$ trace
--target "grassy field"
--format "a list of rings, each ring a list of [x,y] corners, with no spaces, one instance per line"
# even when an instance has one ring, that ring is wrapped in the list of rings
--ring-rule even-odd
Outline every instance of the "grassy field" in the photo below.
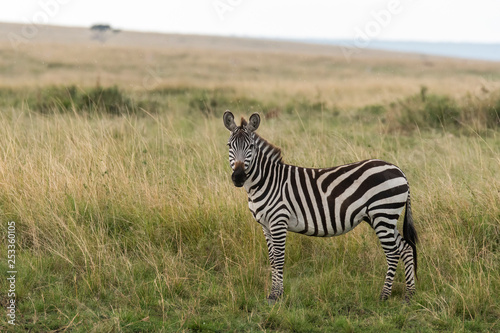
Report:
[[[0,39],[0,220],[7,236],[7,221],[16,222],[16,294],[17,306],[16,327],[9,326],[5,314],[0,319],[0,331],[65,332],[224,332],[228,331],[307,332],[453,331],[494,332],[500,329],[500,64],[364,51],[348,63],[337,48],[205,37],[145,35],[124,32],[102,45],[86,39],[86,31],[51,28],[17,49]],[[228,135],[220,117],[227,107],[237,116],[260,112],[263,117],[258,133],[282,149],[286,163],[315,167],[332,166],[369,158],[380,158],[399,165],[410,181],[415,224],[420,237],[417,292],[411,304],[403,304],[404,279],[400,265],[390,300],[378,302],[386,269],[384,254],[374,232],[365,223],[344,236],[326,239],[290,234],[287,240],[284,300],[270,307],[265,300],[271,282],[265,242],[262,232],[248,210],[244,190],[232,186],[226,146]],[[9,300],[7,279],[0,280],[0,302],[4,308]],[[8,245],[6,236],[0,246],[3,258]],[[7,261],[2,259],[0,269],[7,276]]]

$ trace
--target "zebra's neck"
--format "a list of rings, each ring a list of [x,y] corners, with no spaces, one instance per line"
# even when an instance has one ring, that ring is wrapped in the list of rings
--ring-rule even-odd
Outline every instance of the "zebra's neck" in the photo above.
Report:
[[[255,132],[254,135],[256,154],[249,169],[248,180],[245,185],[245,187],[250,198],[257,193],[264,191],[268,187],[276,183],[277,178],[281,179],[283,175],[283,169],[285,165],[282,161],[281,150],[256,134]]]

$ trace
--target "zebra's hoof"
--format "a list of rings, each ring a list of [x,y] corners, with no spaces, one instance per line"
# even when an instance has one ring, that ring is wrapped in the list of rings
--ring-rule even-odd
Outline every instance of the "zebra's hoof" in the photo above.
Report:
[[[412,297],[414,295],[405,295],[405,297],[403,303],[404,304],[409,305],[411,303]]]
[[[410,289],[406,291],[405,296],[404,303],[409,304],[411,301],[415,293],[415,289]]]
[[[267,298],[268,305],[272,306],[280,299],[282,295],[280,295],[270,294]]]

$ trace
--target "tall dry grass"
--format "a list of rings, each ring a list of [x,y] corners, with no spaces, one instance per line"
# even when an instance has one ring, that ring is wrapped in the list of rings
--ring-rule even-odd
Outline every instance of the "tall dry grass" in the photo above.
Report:
[[[286,298],[279,308],[267,310],[261,302],[270,283],[266,249],[260,229],[246,209],[246,195],[231,185],[225,144],[227,135],[219,117],[187,116],[175,111],[158,114],[121,116],[93,115],[67,112],[44,115],[25,110],[12,110],[1,115],[0,182],[3,220],[15,220],[18,226],[20,280],[18,294],[23,327],[38,330],[55,329],[66,325],[78,330],[94,325],[96,331],[219,329],[253,329],[287,330],[297,326],[305,331],[318,327],[364,327],[373,320],[372,311],[380,317],[376,327],[394,327],[393,320],[400,321],[401,328],[465,329],[470,325],[494,330],[500,310],[496,291],[500,284],[498,247],[500,243],[499,181],[497,173],[500,162],[498,134],[465,136],[431,131],[402,136],[387,130],[387,124],[343,126],[333,115],[318,113],[297,113],[263,121],[259,134],[283,148],[286,163],[310,166],[331,166],[375,156],[400,165],[410,180],[416,226],[421,238],[418,291],[414,304],[406,311],[397,306],[403,292],[403,277],[399,271],[393,297],[385,307],[375,303],[385,270],[384,257],[374,233],[365,225],[344,236],[331,239],[316,239],[299,235],[288,235],[285,283]]]

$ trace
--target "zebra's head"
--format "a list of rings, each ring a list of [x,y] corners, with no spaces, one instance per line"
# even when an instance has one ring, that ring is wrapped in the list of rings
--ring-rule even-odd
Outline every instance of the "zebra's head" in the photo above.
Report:
[[[229,161],[233,171],[232,180],[236,187],[242,187],[247,179],[248,175],[247,172],[250,166],[255,153],[254,140],[254,136],[251,134],[259,127],[260,121],[260,116],[256,113],[252,114],[249,119],[249,122],[242,118],[240,126],[236,125],[233,114],[228,109],[223,116],[223,120],[225,127],[232,133],[228,141],[229,153]]]

